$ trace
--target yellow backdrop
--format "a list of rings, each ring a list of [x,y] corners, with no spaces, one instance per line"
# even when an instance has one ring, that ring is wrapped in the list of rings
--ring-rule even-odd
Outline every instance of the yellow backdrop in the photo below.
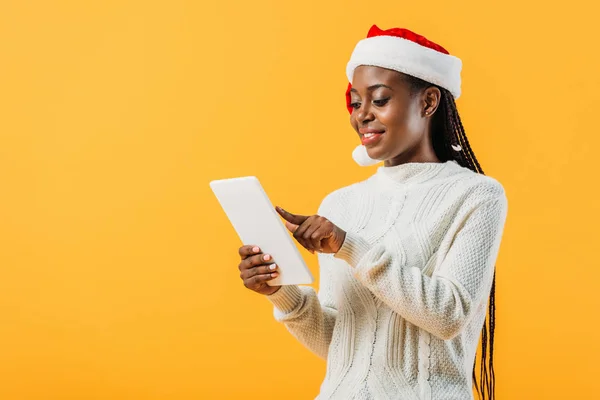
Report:
[[[325,364],[299,345],[272,317],[269,302],[243,288],[236,270],[238,239],[208,188],[210,179],[247,175],[258,175],[273,201],[297,213],[313,213],[327,192],[369,176],[375,170],[358,168],[349,156],[356,143],[344,105],[345,64],[353,47],[373,22],[384,28],[404,26],[426,35],[463,59],[464,94],[458,103],[472,144],[487,173],[499,179],[506,187],[511,207],[498,265],[496,368],[498,399],[590,399],[597,390],[600,263],[595,252],[599,244],[598,167],[598,95],[600,91],[597,16],[589,1],[574,0],[565,5],[514,0],[486,5],[482,1],[309,1],[289,3],[278,1],[4,1],[0,5],[0,398],[4,400],[44,399],[311,399],[318,392]],[[303,252],[315,275],[319,272],[313,256]]]

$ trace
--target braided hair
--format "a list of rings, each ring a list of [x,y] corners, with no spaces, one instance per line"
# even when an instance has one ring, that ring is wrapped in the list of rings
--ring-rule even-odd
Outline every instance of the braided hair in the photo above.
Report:
[[[484,173],[470,145],[467,137],[452,94],[446,89],[438,87],[441,93],[440,103],[432,119],[432,143],[437,157],[443,162],[450,160],[456,161],[460,165],[480,174]],[[480,398],[494,400],[495,396],[495,376],[493,362],[495,319],[495,272],[491,288],[488,309],[488,315],[484,322],[481,339],[481,351],[480,376],[479,383],[477,378],[476,361],[473,367],[473,384]],[[409,85],[412,93],[416,93],[432,86],[432,84],[410,75],[403,75]]]

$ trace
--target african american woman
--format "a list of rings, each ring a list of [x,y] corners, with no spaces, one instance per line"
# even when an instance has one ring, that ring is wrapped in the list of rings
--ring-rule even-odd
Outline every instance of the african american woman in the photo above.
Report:
[[[323,200],[316,216],[297,215],[276,207],[287,227],[302,246],[319,256],[320,280],[318,293],[309,286],[268,286],[267,281],[277,276],[277,261],[253,245],[240,247],[240,275],[246,287],[266,296],[273,303],[275,317],[307,348],[327,361],[327,370],[317,399],[348,399],[464,400],[473,398],[473,385],[484,399],[494,397],[493,355],[495,266],[507,213],[507,201],[503,187],[499,182],[485,175],[470,146],[455,104],[460,94],[462,62],[440,46],[408,30],[398,28],[383,30],[373,25],[365,39],[358,42],[345,69],[349,80],[346,98],[351,124],[361,142],[352,155],[359,165],[372,165],[382,162],[370,178],[333,192]],[[476,380],[475,360],[480,337],[482,343],[481,378]]]

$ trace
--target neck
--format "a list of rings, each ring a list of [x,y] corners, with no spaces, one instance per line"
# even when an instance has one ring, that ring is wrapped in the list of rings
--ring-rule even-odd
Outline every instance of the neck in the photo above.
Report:
[[[409,163],[438,163],[442,161],[436,155],[432,142],[428,126],[422,136],[422,140],[412,147],[392,158],[384,161],[384,166],[391,167]]]
[[[391,159],[385,160],[384,165],[386,167],[391,167],[409,163],[437,163],[441,162],[437,156],[432,146],[424,146],[424,149],[415,149],[400,154],[396,156]]]

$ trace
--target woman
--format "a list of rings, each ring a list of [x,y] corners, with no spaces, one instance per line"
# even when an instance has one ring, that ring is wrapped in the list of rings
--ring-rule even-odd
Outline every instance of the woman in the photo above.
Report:
[[[277,209],[298,242],[319,257],[321,278],[318,295],[311,287],[286,286],[273,288],[265,283],[277,276],[276,260],[255,246],[242,246],[239,251],[242,260],[239,266],[245,286],[267,297],[274,305],[275,316],[307,348],[327,360],[327,372],[318,399],[471,399],[476,351],[483,325],[482,394],[493,398],[492,352],[486,365],[487,336],[486,311],[490,294],[489,349],[493,346],[493,305],[494,267],[506,218],[507,202],[503,188],[498,182],[484,175],[469,145],[454,102],[459,95],[461,62],[440,46],[410,31],[397,28],[385,31],[373,26],[366,38],[358,43],[347,66],[347,75],[351,83],[346,94],[351,124],[363,142],[353,154],[360,165],[385,162],[369,179],[333,192],[324,199],[316,216],[301,216]]]

